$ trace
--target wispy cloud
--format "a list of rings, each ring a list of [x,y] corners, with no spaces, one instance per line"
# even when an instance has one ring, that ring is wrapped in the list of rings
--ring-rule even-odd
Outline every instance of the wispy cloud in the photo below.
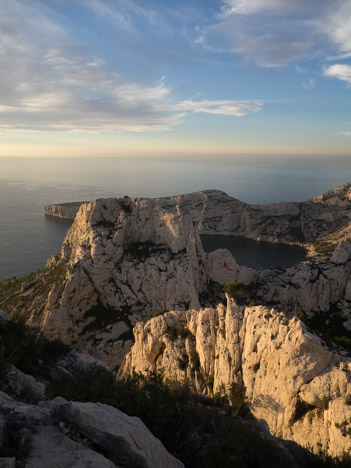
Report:
[[[314,88],[315,86],[315,79],[310,79],[306,82],[302,82],[302,85],[305,90],[310,90]]]
[[[0,60],[3,71],[0,75],[0,130],[5,131],[17,130],[38,131],[47,130],[73,132],[122,132],[127,131],[142,132],[165,131],[180,123],[187,112],[217,114],[240,117],[252,112],[257,112],[263,108],[262,101],[185,101],[176,97],[176,93],[167,85],[164,75],[157,81],[153,80],[149,83],[126,80],[122,70],[113,71],[103,60],[94,56],[90,50],[78,44],[63,27],[59,17],[45,7],[41,1],[25,2],[18,0],[0,0]],[[126,12],[118,13],[107,4],[96,0],[89,0],[90,7],[98,10],[101,16],[115,14],[113,20],[126,24],[128,28],[133,26]]]
[[[336,136],[340,135],[348,137],[351,137],[351,131],[340,131],[342,132],[338,132],[331,134],[335,136]]]
[[[262,110],[263,106],[263,101],[258,100],[246,101],[217,100],[215,101],[204,100],[200,101],[186,100],[174,106],[174,110],[184,111],[188,111],[196,113],[206,113],[211,114],[232,116],[241,117],[245,116],[250,113],[256,113]]]
[[[334,64],[332,65],[324,68],[324,75],[330,77],[336,78],[340,80],[345,81],[351,85],[351,65],[345,64]]]
[[[241,57],[262,67],[279,67],[317,57],[326,57],[330,55],[347,57],[351,55],[351,2],[347,0],[311,0],[307,1],[303,0],[223,0],[220,10],[210,23],[200,27],[197,42],[210,50],[228,52]]]

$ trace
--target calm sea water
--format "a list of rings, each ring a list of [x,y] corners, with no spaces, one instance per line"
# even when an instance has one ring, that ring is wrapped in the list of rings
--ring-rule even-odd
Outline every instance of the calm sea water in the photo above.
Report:
[[[232,254],[238,265],[243,265],[254,268],[271,269],[281,267],[290,267],[305,260],[307,255],[306,250],[298,246],[293,246],[280,243],[273,243],[261,241],[259,242],[236,236],[210,235],[201,235],[202,244],[205,252],[211,252],[217,249],[228,249]]]
[[[56,159],[0,158],[0,280],[12,274],[19,276],[42,267],[49,256],[58,252],[70,223],[46,218],[43,213],[45,204],[73,201],[90,200],[101,197],[130,196],[162,196],[186,193],[212,188],[222,190],[234,197],[249,203],[266,203],[282,201],[302,201],[351,180],[351,158],[312,158],[307,160],[297,159],[259,158],[248,157],[229,160],[220,160],[215,158],[211,160],[129,159]]]

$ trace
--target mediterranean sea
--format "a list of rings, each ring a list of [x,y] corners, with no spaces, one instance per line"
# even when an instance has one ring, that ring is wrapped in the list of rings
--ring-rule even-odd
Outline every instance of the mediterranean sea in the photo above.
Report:
[[[44,205],[72,201],[91,200],[102,197],[137,196],[150,197],[174,195],[208,189],[219,189],[245,202],[258,204],[285,201],[302,201],[345,183],[351,180],[351,158],[321,157],[301,158],[236,157],[231,159],[220,159],[215,157],[208,159],[117,158],[113,159],[53,158],[12,158],[0,157],[0,280],[12,275],[20,276],[43,267],[48,257],[59,252],[64,237],[71,222],[44,217]]]

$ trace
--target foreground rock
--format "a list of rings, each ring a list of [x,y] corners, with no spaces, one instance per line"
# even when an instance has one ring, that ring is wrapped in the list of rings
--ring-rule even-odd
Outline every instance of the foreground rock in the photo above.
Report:
[[[14,400],[4,393],[0,392],[1,440],[3,446],[10,441],[16,440],[19,447],[7,447],[13,450],[17,449],[24,467],[48,468],[52,466],[65,468],[70,467],[95,467],[108,468],[119,467],[162,468],[166,466],[172,468],[180,468],[184,465],[167,452],[159,440],[153,436],[139,418],[128,416],[113,407],[97,403],[82,403],[68,402],[62,398],[58,397],[51,401],[46,401],[36,405],[28,405]]]
[[[187,312],[168,312],[145,323],[138,323],[134,329],[135,345],[126,357],[120,375],[128,375],[134,371],[146,374],[151,371],[161,372],[165,378],[188,381],[200,392],[210,394],[225,391],[233,400],[234,404],[239,405],[243,402],[242,395],[245,390],[247,402],[253,414],[267,424],[271,433],[280,438],[294,441],[317,452],[321,447],[332,456],[340,456],[351,451],[351,440],[348,434],[351,430],[351,360],[331,351],[321,339],[309,332],[301,321],[295,318],[288,321],[284,315],[266,307],[238,307],[233,300],[228,298],[227,308],[220,304],[216,309],[191,310]]]

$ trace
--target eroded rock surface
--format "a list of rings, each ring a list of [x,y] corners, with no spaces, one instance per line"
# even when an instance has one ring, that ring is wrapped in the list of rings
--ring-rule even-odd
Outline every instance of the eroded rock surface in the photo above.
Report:
[[[216,294],[220,289],[211,278],[200,239],[190,216],[165,211],[155,201],[148,199],[126,199],[102,199],[82,205],[63,244],[60,258],[54,258],[49,261],[49,270],[40,281],[35,282],[18,296],[18,302],[10,305],[10,310],[26,308],[30,313],[29,324],[40,327],[49,338],[58,339],[68,344],[73,344],[75,349],[93,355],[113,367],[119,363],[131,345],[131,328],[139,320],[147,318],[160,309],[176,308],[185,310],[190,307],[199,308],[210,292]]]
[[[51,401],[46,401],[36,405],[30,405],[14,400],[4,393],[0,391],[1,440],[6,442],[6,437],[14,436],[19,445],[16,450],[21,453],[23,466],[28,467],[47,468],[52,466],[65,468],[70,467],[78,468],[95,467],[108,468],[119,467],[162,468],[166,466],[172,468],[181,468],[183,464],[167,452],[161,442],[152,435],[140,419],[135,417],[130,417],[113,407],[97,403],[84,403],[68,402],[62,398],[58,397]],[[23,451],[24,447],[28,447],[28,455]]]
[[[253,414],[267,423],[269,429],[275,436],[294,441],[305,447],[310,447],[317,452],[321,446],[331,455],[338,456],[351,451],[351,408],[350,404],[351,386],[351,360],[331,351],[321,339],[307,330],[303,322],[296,318],[289,320],[283,314],[262,306],[252,307],[238,307],[233,300],[228,298],[227,308],[220,304],[216,309],[210,308],[180,312],[172,311],[143,323],[138,323],[134,329],[135,343],[126,357],[120,375],[127,375],[134,371],[146,374],[151,371],[162,372],[165,378],[191,382],[197,391],[208,394],[224,391],[229,395],[232,390],[245,387],[247,401]]]
[[[76,351],[88,353],[113,367],[119,364],[132,345],[132,328],[137,321],[145,320],[161,309],[187,310],[215,304],[221,299],[221,285],[235,280],[252,286],[253,301],[277,307],[289,316],[301,310],[309,316],[321,313],[327,316],[332,308],[347,328],[351,328],[350,314],[351,310],[351,244],[343,241],[339,244],[330,261],[301,264],[291,268],[277,270],[257,270],[238,265],[228,250],[218,250],[205,255],[198,232],[244,235],[248,237],[292,241],[286,230],[300,225],[306,238],[315,236],[314,230],[319,226],[324,234],[347,222],[349,210],[349,184],[335,190],[335,194],[318,197],[303,204],[280,204],[252,207],[230,197],[222,192],[212,190],[174,197],[155,199],[133,199],[126,197],[118,199],[102,199],[82,204],[63,244],[61,254],[49,260],[47,271],[38,275],[34,281],[22,284],[20,290],[0,302],[0,308],[8,312],[27,312],[30,325],[41,327],[48,338],[57,339],[73,346]],[[321,214],[329,213],[325,221],[327,228],[318,221]],[[303,222],[301,212],[306,218]]]
[[[203,234],[229,234],[274,242],[300,243],[312,241],[335,232],[351,222],[350,216],[351,198],[350,194],[351,182],[304,202],[287,202],[257,205],[246,204],[218,190],[207,190],[183,195],[154,199],[154,203],[166,211],[178,215],[182,214],[191,216],[197,231]],[[45,208],[46,214],[74,218],[76,211],[69,216],[69,205],[77,206],[79,204],[71,204],[51,205]]]

